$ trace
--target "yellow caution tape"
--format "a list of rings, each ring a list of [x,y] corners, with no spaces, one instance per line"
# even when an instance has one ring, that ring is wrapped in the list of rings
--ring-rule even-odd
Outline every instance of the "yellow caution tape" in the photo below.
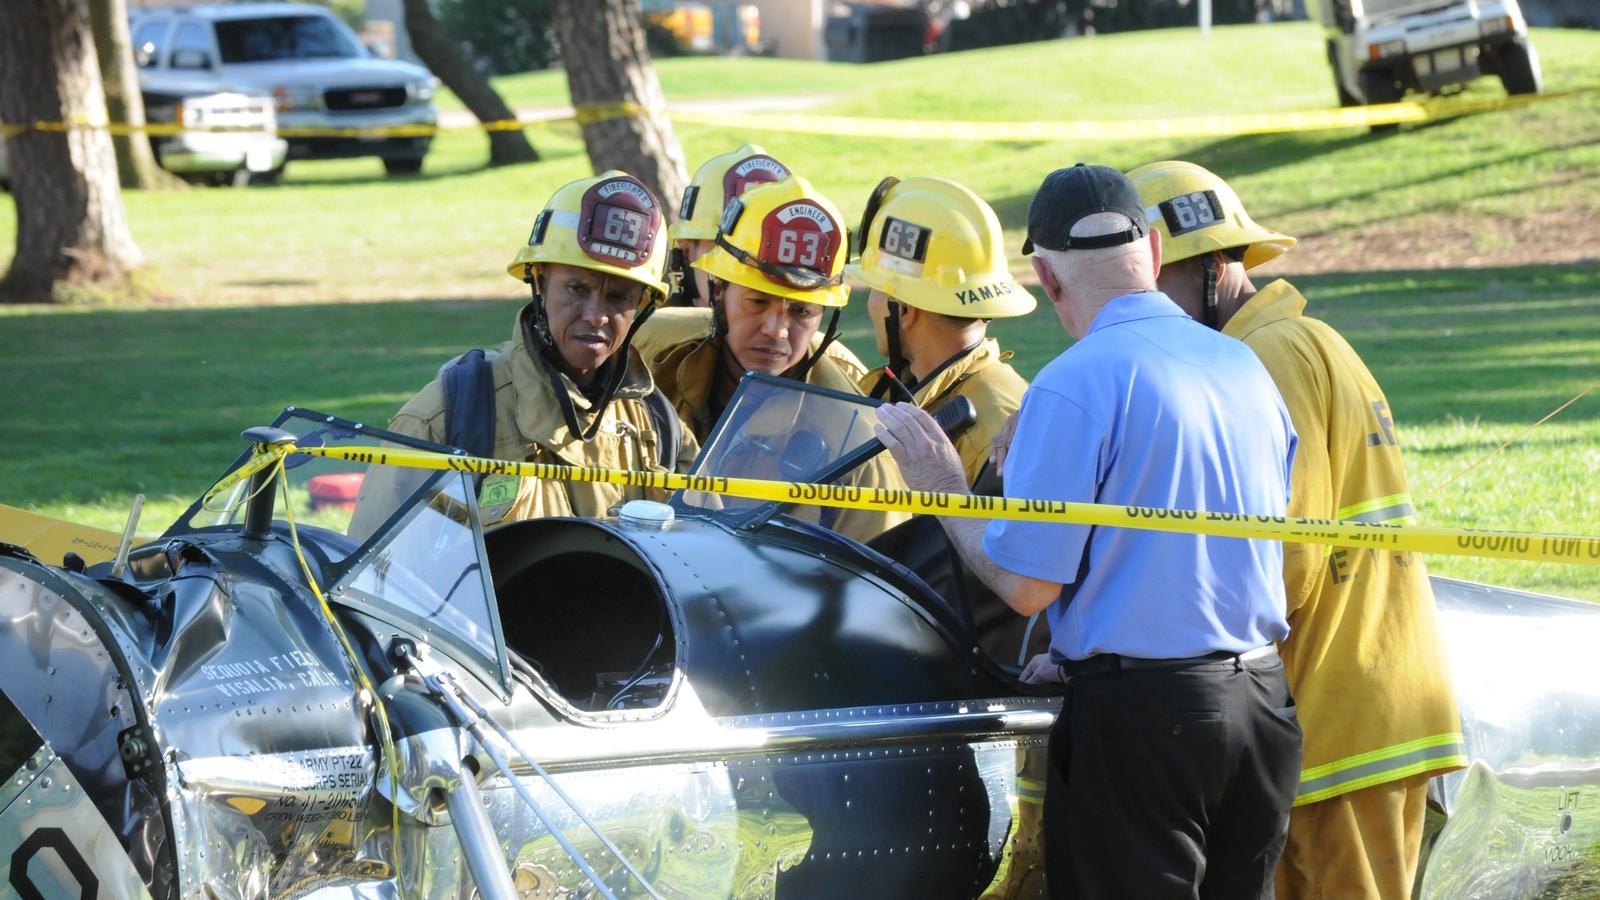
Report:
[[[295,453],[362,463],[490,475],[501,475],[711,493],[764,501],[962,517],[1102,526],[1409,552],[1582,564],[1600,566],[1600,537],[1430,527],[1113,505],[803,483],[579,467],[478,458],[407,449],[331,447],[298,448],[291,445],[264,450],[214,486],[206,495],[206,501],[287,455]]]
[[[573,114],[532,121],[510,119],[452,125],[422,123],[372,127],[292,126],[267,129],[258,126],[163,123],[132,124],[123,122],[112,123],[81,117],[70,122],[56,121],[41,121],[30,123],[0,123],[0,136],[7,138],[31,131],[57,133],[78,130],[103,130],[115,136],[143,133],[152,136],[164,137],[187,133],[267,133],[286,138],[340,137],[353,138],[422,137],[450,131],[519,131],[527,128],[569,122],[583,125],[639,115],[645,108],[632,102],[607,104],[586,104],[575,107]]]
[[[1070,122],[917,120],[801,114],[750,113],[746,114],[704,112],[669,108],[666,113],[676,122],[743,130],[781,131],[849,137],[957,141],[1068,142],[1198,137],[1226,137],[1382,126],[1434,121],[1600,92],[1600,88],[1590,87],[1560,92],[1492,98],[1448,98],[1357,107],[1245,114]],[[430,136],[447,131],[512,131],[564,122],[584,125],[641,114],[645,108],[633,103],[579,105],[572,115],[532,121],[513,119],[455,125],[422,124],[368,127],[281,127],[275,133],[286,138],[334,137],[369,138]],[[0,135],[9,137],[29,131],[54,132],[97,128],[118,135],[141,132],[158,137],[188,132],[262,132],[261,128],[150,123],[141,125],[85,121],[0,124]]]

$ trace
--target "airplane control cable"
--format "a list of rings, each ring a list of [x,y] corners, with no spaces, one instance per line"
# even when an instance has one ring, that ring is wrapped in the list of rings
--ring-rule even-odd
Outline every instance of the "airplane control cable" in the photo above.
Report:
[[[543,767],[514,740],[508,731],[490,715],[488,710],[466,691],[461,689],[449,672],[420,655],[408,640],[395,643],[393,651],[444,703],[446,707],[472,735],[525,803],[592,884],[609,900],[616,900],[616,895],[601,879],[586,859],[547,815],[522,780],[515,775],[510,764],[492,745],[482,723],[486,721],[505,742],[546,784],[622,865],[632,878],[655,900],[665,900]]]

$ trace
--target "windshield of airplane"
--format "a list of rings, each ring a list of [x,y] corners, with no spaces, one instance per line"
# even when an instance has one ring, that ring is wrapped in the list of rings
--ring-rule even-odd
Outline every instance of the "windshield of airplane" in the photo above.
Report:
[[[446,645],[455,657],[493,684],[508,685],[508,662],[487,564],[472,476],[461,473],[411,469],[295,454],[285,459],[284,480],[301,543],[323,561],[323,586],[331,601],[357,607],[428,642]],[[297,446],[443,448],[304,410],[289,410],[274,425],[297,435]],[[166,535],[242,525],[248,500],[248,481],[206,504],[196,503]],[[277,537],[289,538],[282,488],[275,488],[272,528]]]
[[[837,483],[882,449],[874,434],[877,402],[864,397],[849,395],[791,380],[753,373],[745,376],[690,472],[695,475],[747,478],[805,483]],[[788,505],[683,490],[673,500],[681,508],[711,511],[741,524],[759,522]],[[800,516],[816,521],[821,512]]]

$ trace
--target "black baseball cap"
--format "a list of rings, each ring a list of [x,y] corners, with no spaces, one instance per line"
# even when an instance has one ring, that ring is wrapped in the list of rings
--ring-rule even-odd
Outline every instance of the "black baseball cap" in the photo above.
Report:
[[[1121,171],[1105,166],[1079,163],[1072,167],[1057,169],[1046,177],[1033,198],[1029,210],[1027,235],[1021,248],[1024,255],[1032,253],[1035,246],[1052,250],[1097,249],[1128,244],[1147,235],[1148,227],[1144,206],[1134,185]],[[1090,237],[1071,237],[1071,229],[1084,217],[1107,212],[1124,214],[1134,225],[1125,231]]]

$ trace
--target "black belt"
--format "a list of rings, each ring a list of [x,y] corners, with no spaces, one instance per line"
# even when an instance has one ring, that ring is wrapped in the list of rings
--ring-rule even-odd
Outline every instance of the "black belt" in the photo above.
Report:
[[[1157,659],[1130,657],[1114,654],[1099,654],[1079,660],[1067,660],[1058,664],[1063,679],[1079,675],[1113,673],[1132,670],[1180,669],[1209,664],[1230,663],[1241,669],[1245,663],[1277,658],[1275,645],[1270,644],[1257,649],[1240,653],[1229,651],[1218,651],[1197,657]]]

